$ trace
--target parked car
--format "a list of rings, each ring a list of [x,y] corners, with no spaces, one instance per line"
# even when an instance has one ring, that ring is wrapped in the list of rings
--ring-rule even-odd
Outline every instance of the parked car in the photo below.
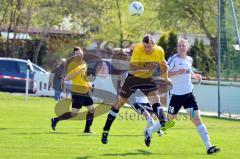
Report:
[[[0,91],[17,92],[25,92],[26,80],[26,75],[29,61],[20,59],[12,58],[7,58],[1,57],[0,60]],[[34,78],[35,73],[49,74],[47,71],[40,67],[34,64],[31,64],[29,76],[29,92],[31,93],[35,93],[36,91],[36,81]]]

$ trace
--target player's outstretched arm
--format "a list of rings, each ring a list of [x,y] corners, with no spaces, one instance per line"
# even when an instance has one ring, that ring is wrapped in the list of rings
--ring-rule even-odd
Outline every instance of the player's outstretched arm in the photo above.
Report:
[[[137,66],[130,64],[129,71],[130,74],[133,74],[137,72],[148,72],[149,70],[143,66]]]
[[[169,77],[174,76],[180,75],[186,73],[186,69],[184,68],[180,68],[179,70],[175,71],[168,71],[168,73]]]
[[[201,74],[199,74],[192,72],[191,75],[191,77],[199,81],[203,80],[202,79],[202,78]]]

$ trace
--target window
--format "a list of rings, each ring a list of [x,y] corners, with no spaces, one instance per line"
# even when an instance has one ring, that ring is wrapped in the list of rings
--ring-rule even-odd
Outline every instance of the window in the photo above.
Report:
[[[23,62],[17,62],[20,74],[21,73],[26,74],[27,70],[27,64]]]
[[[14,61],[0,60],[0,73],[16,73],[17,71],[16,66],[16,62]]]

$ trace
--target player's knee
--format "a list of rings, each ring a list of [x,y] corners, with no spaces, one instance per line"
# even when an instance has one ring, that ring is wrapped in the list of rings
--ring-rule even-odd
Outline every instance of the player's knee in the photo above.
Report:
[[[113,106],[115,109],[119,109],[126,103],[127,99],[123,98],[124,97],[119,96],[117,101],[115,105]]]
[[[94,113],[95,110],[93,105],[91,105],[87,107],[88,111],[88,112],[93,113]]]
[[[78,113],[72,112],[71,113],[71,117],[73,117],[77,116]]]
[[[148,98],[150,103],[160,103],[160,101],[158,97],[159,96],[153,96]]]
[[[196,126],[198,126],[201,122],[202,121],[198,118],[193,118],[195,119],[192,119],[193,124]]]
[[[155,92],[157,91],[151,91],[153,92],[149,92],[147,96],[148,96],[148,101],[149,99],[150,103],[160,103],[160,100],[157,93]]]
[[[192,123],[193,121],[194,125],[198,126],[201,122],[202,123],[199,113],[196,113],[196,111],[194,111],[194,116],[192,118]]]
[[[76,108],[72,108],[71,115],[72,117],[77,115],[80,109]]]
[[[95,111],[95,109],[93,108],[91,109],[89,109],[88,112],[93,114]]]

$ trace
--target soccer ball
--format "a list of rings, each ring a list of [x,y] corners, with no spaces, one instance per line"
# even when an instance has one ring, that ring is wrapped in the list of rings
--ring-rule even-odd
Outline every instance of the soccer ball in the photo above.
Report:
[[[139,16],[143,13],[144,9],[143,5],[139,2],[135,1],[131,3],[129,7],[129,11],[132,16]]]

